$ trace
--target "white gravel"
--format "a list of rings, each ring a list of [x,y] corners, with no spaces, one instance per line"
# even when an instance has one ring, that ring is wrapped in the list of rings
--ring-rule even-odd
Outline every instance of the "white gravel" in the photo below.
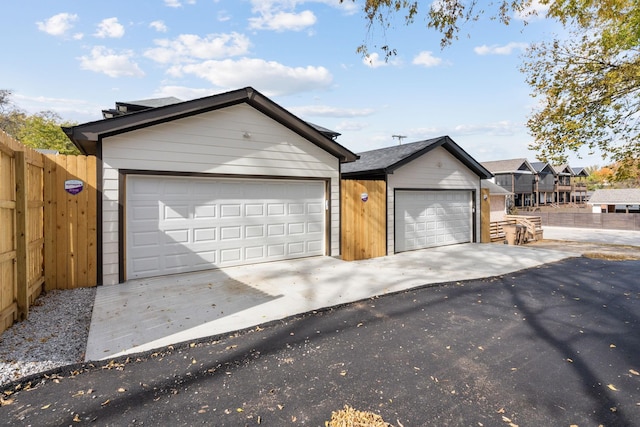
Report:
[[[95,288],[78,288],[80,289],[50,291],[41,295],[30,308],[28,320],[13,324],[12,327],[0,334],[0,386],[20,378],[66,365],[83,362],[96,290]]]

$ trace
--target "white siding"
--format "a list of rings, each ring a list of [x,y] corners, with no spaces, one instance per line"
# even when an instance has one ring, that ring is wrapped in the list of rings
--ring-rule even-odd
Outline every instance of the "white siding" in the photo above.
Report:
[[[104,172],[103,189],[103,284],[118,284],[118,196],[118,169],[219,174],[329,179],[330,183],[330,251],[331,256],[339,256],[339,160],[307,140],[246,104],[221,109],[103,139],[102,152]]]
[[[410,162],[388,175],[387,182],[387,228],[387,246],[389,254],[395,253],[394,230],[395,219],[394,215],[395,209],[394,193],[396,188],[403,189],[425,189],[440,190],[444,189],[459,190],[476,190],[475,207],[480,206],[480,178],[441,146],[426,154]],[[480,241],[480,209],[476,209],[475,217],[476,229],[475,241]]]

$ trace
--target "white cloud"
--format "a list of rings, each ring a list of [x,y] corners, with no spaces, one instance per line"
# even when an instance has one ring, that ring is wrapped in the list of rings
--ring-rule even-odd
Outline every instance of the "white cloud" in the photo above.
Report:
[[[34,114],[41,111],[50,110],[57,113],[66,120],[70,120],[68,116],[81,116],[88,120],[87,111],[93,111],[94,115],[98,115],[101,109],[100,105],[91,103],[85,100],[65,98],[57,98],[41,96],[29,96],[16,93],[15,97],[21,107]]]
[[[412,62],[415,65],[421,65],[427,67],[427,68],[439,66],[443,62],[441,58],[435,57],[431,51],[424,51],[415,56]]]
[[[239,60],[228,60],[219,61],[211,60],[200,63],[173,67],[170,71],[173,75],[190,74],[208,81],[217,87],[230,90],[240,87],[251,86],[262,92],[267,96],[277,96],[327,88],[332,84],[332,76],[326,68],[310,66],[304,67],[289,67],[273,61],[265,61],[261,59],[244,58]]]
[[[183,2],[179,0],[164,0],[165,5],[168,7],[179,8],[183,6]],[[196,0],[186,0],[184,3],[191,5],[192,5],[196,4]]]
[[[98,25],[98,28],[94,36],[101,38],[121,38],[125,34],[125,30],[123,26],[118,22],[118,18],[113,17],[102,20]]]
[[[519,12],[515,12],[514,15],[515,18],[520,20],[529,21],[536,19],[543,19],[550,8],[550,4],[543,4],[538,0],[532,0],[531,5]]]
[[[80,57],[81,68],[83,69],[105,74],[111,77],[141,77],[145,75],[144,73],[133,60],[132,62],[133,52],[127,50],[120,53],[115,53],[114,51],[103,46],[97,46],[92,49],[90,56],[84,56]]]
[[[385,67],[391,65],[398,65],[401,63],[396,59],[392,59],[387,61],[380,59],[380,55],[376,53],[370,54],[361,59],[363,64],[370,68],[374,68]]]
[[[371,125],[366,122],[343,121],[335,126],[335,130],[339,132],[357,132],[365,129]]]
[[[375,110],[370,108],[353,109],[319,105],[312,105],[308,106],[303,106],[290,108],[290,110],[299,116],[306,116],[329,117],[339,118],[350,117],[361,117],[368,116],[375,113]]]
[[[73,22],[75,22],[78,18],[77,14],[61,13],[51,17],[44,21],[36,23],[39,30],[51,35],[58,36],[62,36],[73,27]]]
[[[143,55],[157,62],[166,64],[171,63],[189,62],[195,60],[224,58],[224,57],[244,55],[248,51],[250,44],[249,39],[245,36],[238,33],[233,33],[229,34],[220,34],[208,35],[203,38],[197,35],[189,34],[185,34],[178,36],[175,40],[163,39],[153,41],[158,47],[147,50]]]
[[[522,125],[507,121],[498,121],[498,122],[479,124],[466,124],[455,126],[452,133],[464,135],[468,135],[481,134],[491,136],[508,136],[513,135],[522,130]]]
[[[249,19],[249,25],[251,29],[262,30],[269,30],[281,32],[284,31],[300,31],[312,26],[318,21],[312,11],[306,10],[299,13],[284,12],[280,12],[273,14],[269,13],[263,14],[259,17]]]
[[[521,50],[523,51],[527,49],[529,45],[526,43],[511,42],[506,45],[502,46],[496,45],[489,46],[485,45],[479,46],[474,48],[474,52],[479,55],[487,55],[491,54],[496,55],[509,55],[515,50]]]
[[[159,32],[167,32],[168,29],[165,23],[161,20],[157,20],[152,22],[149,24],[149,27],[154,29]]]
[[[219,11],[217,14],[217,20],[220,22],[226,22],[231,20],[232,18],[228,11]]]

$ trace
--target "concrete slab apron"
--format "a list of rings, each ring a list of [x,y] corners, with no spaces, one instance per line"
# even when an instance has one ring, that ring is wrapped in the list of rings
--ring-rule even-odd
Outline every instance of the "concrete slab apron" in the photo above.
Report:
[[[347,262],[329,257],[319,257],[238,267],[131,281],[118,285],[98,287],[90,329],[85,360],[97,360],[159,348],[168,345],[246,328],[298,314],[429,284],[496,276],[568,258],[580,254],[507,245],[471,243],[407,252],[385,257],[353,262]]]

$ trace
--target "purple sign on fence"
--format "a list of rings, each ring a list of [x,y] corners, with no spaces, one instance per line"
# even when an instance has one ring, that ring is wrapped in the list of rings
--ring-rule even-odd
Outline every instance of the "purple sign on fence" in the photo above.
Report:
[[[83,181],[79,180],[66,180],[65,183],[65,191],[70,194],[75,195],[79,193],[83,190],[84,185]]]

